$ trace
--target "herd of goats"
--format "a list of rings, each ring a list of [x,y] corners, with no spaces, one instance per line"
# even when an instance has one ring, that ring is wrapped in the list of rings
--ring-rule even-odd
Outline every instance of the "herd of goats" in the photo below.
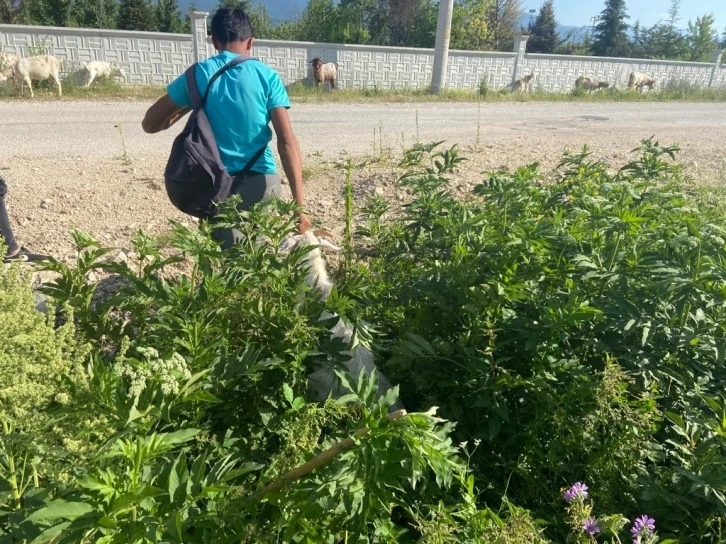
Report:
[[[59,97],[62,93],[60,72],[62,65],[62,60],[50,55],[35,56],[24,58],[13,54],[0,51],[0,84],[12,77],[22,97],[26,84],[33,98],[32,82],[50,79],[55,83]],[[81,63],[79,70],[73,74],[74,80],[88,89],[96,79],[103,77],[122,77],[126,82],[126,74],[119,64],[101,61]],[[338,77],[338,69],[336,63],[325,63],[317,56],[311,61],[315,86],[330,84],[331,90],[336,88]],[[591,92],[610,88],[610,84],[592,77],[580,76],[575,83],[575,90]],[[631,72],[628,83],[628,89],[641,91],[645,88],[652,90],[655,86],[655,80],[648,75],[638,72]],[[526,93],[534,79],[534,74],[529,74],[515,81],[512,86],[512,90],[521,94]]]
[[[25,84],[29,89],[32,98],[34,95],[31,82],[52,79],[58,89],[58,96],[62,95],[60,72],[62,65],[62,60],[50,55],[35,56],[24,58],[11,53],[0,52],[0,84],[11,77],[19,88],[21,97],[23,96]],[[81,63],[81,67],[73,76],[77,82],[82,84],[89,89],[93,81],[101,77],[122,77],[126,82],[126,75],[123,69],[115,63],[99,61]]]
[[[628,84],[628,90],[637,90],[641,93],[644,88],[651,90],[655,88],[655,80],[651,77],[640,72],[632,72],[629,77]],[[608,89],[611,83],[604,81],[600,81],[592,77],[580,76],[575,83],[575,91],[587,91],[589,92]],[[525,93],[534,79],[534,74],[530,74],[515,81],[513,85],[513,90],[521,94]]]

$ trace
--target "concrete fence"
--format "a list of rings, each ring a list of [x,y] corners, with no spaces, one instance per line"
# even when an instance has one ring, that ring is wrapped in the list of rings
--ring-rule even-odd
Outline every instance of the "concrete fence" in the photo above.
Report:
[[[659,88],[671,82],[685,82],[699,87],[726,88],[726,67],[721,66],[722,52],[715,52],[711,63],[698,63],[633,59],[531,54],[526,52],[527,36],[522,36],[515,43],[514,51],[509,53],[488,52],[450,51],[447,70],[446,87],[454,89],[476,89],[483,85],[494,91],[508,87],[517,79],[531,73],[535,76],[532,88],[548,92],[570,92],[579,76],[591,76],[622,89],[626,88],[629,75],[634,71],[644,72],[655,78]],[[194,12],[191,35],[12,25],[0,25],[0,50],[26,56],[43,51],[63,59],[65,74],[77,70],[83,61],[102,60],[116,62],[122,66],[133,83],[163,85],[182,73],[191,63],[215,54],[207,35],[207,12]],[[336,44],[257,40],[252,54],[277,70],[286,85],[311,82],[310,60],[316,57],[338,64],[340,88],[396,90],[401,89],[424,89],[430,86],[434,49],[425,49]]]

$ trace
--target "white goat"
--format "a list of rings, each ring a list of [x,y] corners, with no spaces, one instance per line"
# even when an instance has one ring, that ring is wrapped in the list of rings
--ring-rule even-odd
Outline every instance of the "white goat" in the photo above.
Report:
[[[58,97],[62,95],[61,83],[59,73],[62,64],[61,60],[53,56],[47,55],[19,59],[13,66],[13,75],[17,84],[20,86],[20,95],[22,98],[25,83],[29,87],[31,96],[34,97],[32,86],[32,81],[44,80],[52,77],[58,89]]]
[[[17,55],[0,51],[0,75],[3,81],[12,75],[13,65],[17,62],[18,58]]]
[[[316,87],[322,84],[325,88],[325,82],[329,81],[331,85],[331,89],[335,89],[337,78],[337,67],[335,63],[324,63],[318,56],[311,61],[313,69],[313,75]]]
[[[333,288],[333,284],[328,274],[320,247],[326,247],[339,252],[340,248],[332,243],[328,238],[332,237],[329,232],[317,230],[300,235],[291,236],[284,241],[281,248],[283,252],[291,250],[296,247],[309,246],[314,247],[303,257],[303,263],[308,269],[305,282],[308,286],[319,290],[324,300],[329,296]],[[390,382],[376,367],[373,353],[366,347],[359,345],[345,354],[351,357],[344,363],[349,374],[354,378],[358,377],[362,368],[368,376],[374,371],[378,371],[378,397],[385,395],[392,387]],[[324,366],[314,371],[309,377],[309,387],[312,393],[321,401],[329,397],[338,398],[350,393],[342,384],[332,369]],[[353,331],[352,326],[339,319],[331,331],[331,338],[339,338],[348,345],[352,343]],[[400,399],[389,409],[393,411],[405,409]],[[336,316],[324,311],[321,315],[321,320],[331,319]]]
[[[655,80],[649,76],[645,74],[638,72],[632,72],[630,75],[628,85],[628,90],[636,89],[640,92],[642,92],[643,87],[648,87],[649,90],[653,90],[655,86]]]
[[[592,77],[581,76],[576,80],[575,85],[576,90],[582,89],[586,90],[590,92],[594,90],[606,89],[610,87],[610,83],[599,81]]]
[[[85,89],[89,89],[94,80],[100,77],[108,77],[119,76],[123,78],[124,82],[128,81],[124,69],[114,63],[99,61],[94,61],[87,63],[83,63],[83,69],[86,74]]]

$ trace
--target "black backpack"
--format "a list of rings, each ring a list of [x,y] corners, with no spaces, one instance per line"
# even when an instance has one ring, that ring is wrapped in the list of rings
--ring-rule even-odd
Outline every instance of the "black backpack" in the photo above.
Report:
[[[195,75],[196,63],[186,70],[185,75],[188,89],[192,104],[192,111],[185,127],[174,141],[164,174],[167,194],[173,205],[184,213],[199,218],[211,218],[217,214],[217,205],[229,198],[232,190],[233,178],[227,171],[221,160],[219,150],[207,116],[203,108],[214,81],[230,68],[248,60],[256,60],[246,56],[240,55],[226,64],[210,78],[204,96],[200,95]],[[257,152],[245,167],[238,175],[248,172],[265,152],[266,146]]]

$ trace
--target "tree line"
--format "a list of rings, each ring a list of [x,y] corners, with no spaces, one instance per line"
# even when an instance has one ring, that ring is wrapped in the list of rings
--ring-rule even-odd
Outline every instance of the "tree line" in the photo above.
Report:
[[[4,23],[48,26],[93,28],[188,33],[191,27],[188,15],[183,16],[177,0],[101,0],[0,0],[0,22]]]
[[[649,27],[636,21],[631,25],[625,0],[604,0],[604,8],[591,28],[574,31],[565,36],[559,35],[554,0],[546,0],[526,28],[522,24],[525,16],[523,0],[455,0],[450,44],[453,49],[478,50],[511,50],[516,34],[529,33],[528,52],[700,61],[707,62],[716,48],[726,46],[726,30],[720,37],[713,14],[706,14],[688,22],[684,29],[681,19],[681,0],[673,0],[667,19]],[[294,20],[274,24],[264,4],[247,0],[222,0],[219,5],[240,7],[250,14],[256,37],[264,39],[418,47],[434,47],[438,16],[438,0],[310,0],[300,16]],[[172,32],[190,32],[189,14],[182,14],[177,0],[0,0],[0,22],[26,24]]]

